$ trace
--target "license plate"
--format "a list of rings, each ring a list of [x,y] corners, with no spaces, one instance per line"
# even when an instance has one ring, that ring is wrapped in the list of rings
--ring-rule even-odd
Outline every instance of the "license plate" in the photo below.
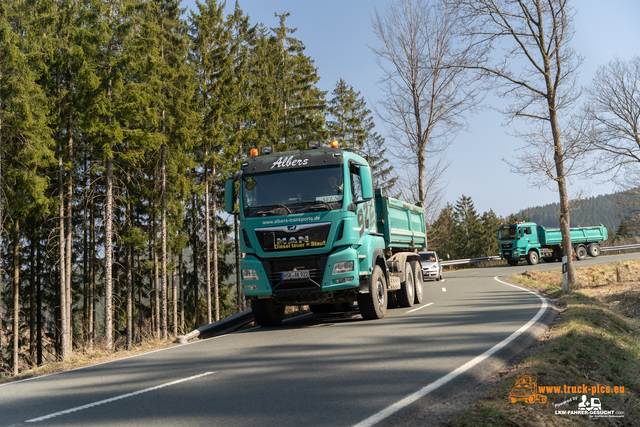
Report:
[[[295,271],[283,272],[281,274],[281,279],[284,280],[296,280],[309,279],[309,271],[307,270],[303,270],[299,271]]]

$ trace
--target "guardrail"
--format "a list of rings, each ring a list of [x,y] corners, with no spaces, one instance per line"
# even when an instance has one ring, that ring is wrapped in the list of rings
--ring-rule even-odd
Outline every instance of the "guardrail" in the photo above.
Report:
[[[640,248],[640,244],[635,244],[633,245],[628,245],[609,247],[601,247],[601,252],[607,251],[622,250],[631,249],[635,249]]]
[[[177,337],[176,342],[181,344],[185,344],[190,340],[198,337],[201,339],[205,339],[231,332],[244,326],[254,321],[253,311],[249,309],[226,318],[214,323],[203,326],[185,335]]]
[[[484,257],[464,259],[456,260],[442,261],[440,262],[442,266],[453,265],[457,265],[471,263],[487,261],[498,261],[503,259],[499,256],[494,256],[490,257]],[[626,245],[609,247],[601,247],[601,252],[621,250],[640,249],[640,244],[634,244],[630,245]]]
[[[499,256],[493,256],[489,257],[485,257],[473,258],[457,260],[442,261],[439,263],[443,266],[451,265],[455,265],[471,263],[487,261],[499,261],[503,259]]]

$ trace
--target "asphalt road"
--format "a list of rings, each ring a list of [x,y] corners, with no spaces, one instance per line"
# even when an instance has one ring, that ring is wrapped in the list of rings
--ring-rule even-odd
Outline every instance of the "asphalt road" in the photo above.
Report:
[[[440,397],[461,392],[480,381],[545,329],[539,322],[552,317],[547,302],[535,293],[512,286],[494,278],[532,269],[558,269],[560,263],[526,266],[485,268],[446,273],[444,282],[426,282],[424,304],[407,309],[389,309],[385,318],[377,321],[365,321],[356,313],[328,315],[306,315],[287,321],[278,328],[258,328],[104,364],[0,386],[0,426],[26,425],[41,426],[73,425],[84,426],[343,426],[388,425]],[[580,262],[578,266],[640,257],[640,253],[620,256],[605,256]]]

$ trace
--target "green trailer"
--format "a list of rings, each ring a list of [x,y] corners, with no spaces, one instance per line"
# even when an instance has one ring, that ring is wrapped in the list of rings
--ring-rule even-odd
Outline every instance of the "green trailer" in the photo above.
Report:
[[[521,260],[525,260],[531,265],[535,265],[541,259],[547,262],[561,261],[563,255],[562,246],[562,235],[559,228],[547,228],[532,222],[501,225],[498,231],[500,254],[502,258],[507,260],[510,265],[515,266]],[[608,238],[607,230],[602,224],[600,226],[570,228],[571,241],[577,260],[584,260],[588,255],[595,257],[600,255],[600,243]]]
[[[250,301],[256,322],[264,327],[281,324],[286,306],[309,305],[312,312],[325,312],[353,306],[355,302],[364,319],[379,319],[385,315],[388,305],[407,307],[422,301],[422,275],[418,251],[427,245],[424,208],[381,195],[379,190],[374,190],[370,166],[365,159],[351,152],[335,147],[329,147],[313,142],[309,149],[275,153],[265,146],[261,155],[255,154],[243,161],[241,169],[234,178],[226,182],[225,211],[239,216],[240,243],[243,256],[241,263],[241,280],[244,297]]]

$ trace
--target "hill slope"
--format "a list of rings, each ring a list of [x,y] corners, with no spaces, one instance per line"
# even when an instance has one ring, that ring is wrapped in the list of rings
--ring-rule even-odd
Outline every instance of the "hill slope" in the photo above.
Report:
[[[594,226],[603,224],[611,234],[618,228],[623,217],[621,207],[614,202],[615,198],[619,193],[597,196],[585,199],[578,202],[575,210],[570,211],[571,227],[586,226]],[[548,227],[558,228],[559,224],[560,208],[558,203],[551,204],[524,209],[517,214],[520,218],[527,217],[538,224]]]

